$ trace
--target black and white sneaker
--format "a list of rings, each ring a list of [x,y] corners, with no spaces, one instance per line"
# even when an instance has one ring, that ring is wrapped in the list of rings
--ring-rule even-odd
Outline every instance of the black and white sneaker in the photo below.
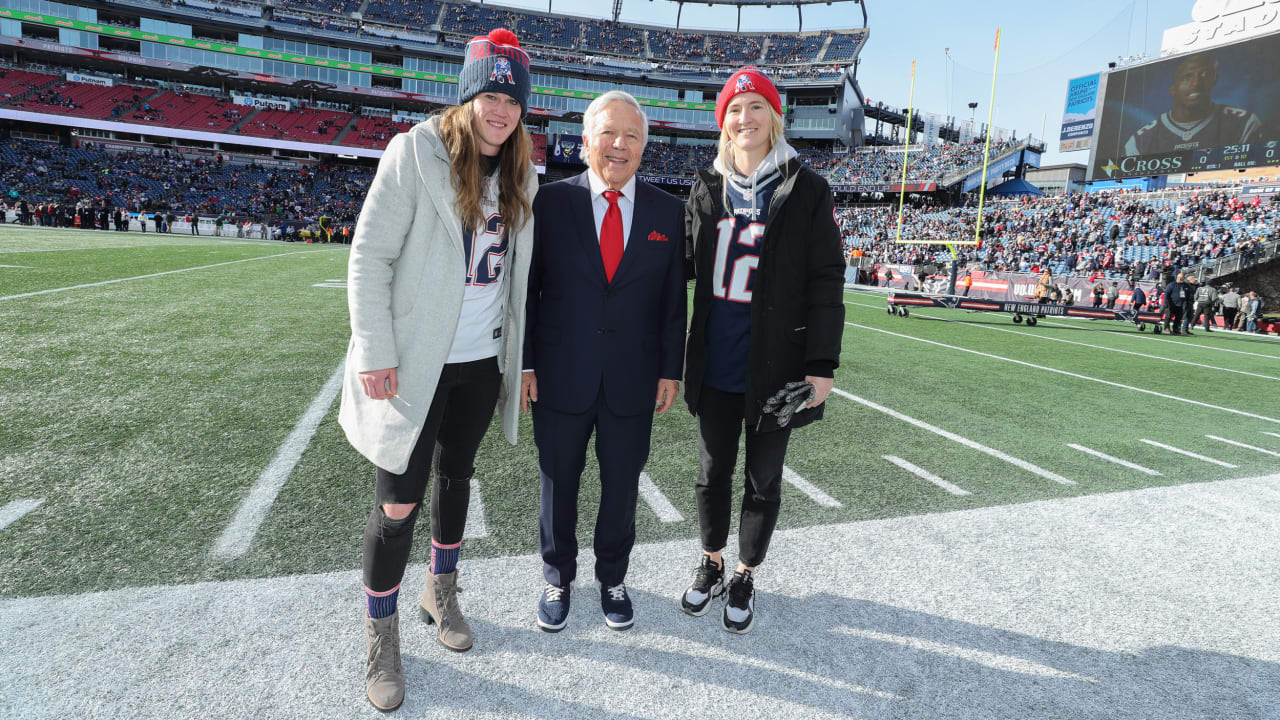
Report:
[[[681,599],[681,609],[690,616],[701,617],[709,611],[712,599],[724,593],[723,570],[723,565],[717,565],[708,555],[703,554],[702,561],[695,570],[693,582],[686,590]]]
[[[728,584],[726,592],[726,600],[723,611],[722,622],[724,629],[732,633],[743,634],[750,632],[754,624],[754,598],[753,571],[748,569],[734,573]]]

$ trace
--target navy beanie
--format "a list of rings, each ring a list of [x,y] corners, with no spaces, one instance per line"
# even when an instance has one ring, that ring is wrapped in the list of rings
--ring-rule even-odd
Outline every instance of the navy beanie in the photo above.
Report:
[[[520,103],[523,117],[528,111],[531,90],[530,63],[529,56],[520,46],[516,34],[504,28],[498,28],[485,35],[474,37],[466,46],[463,65],[459,78],[459,104],[464,104],[479,94],[485,92],[501,93],[513,97]]]

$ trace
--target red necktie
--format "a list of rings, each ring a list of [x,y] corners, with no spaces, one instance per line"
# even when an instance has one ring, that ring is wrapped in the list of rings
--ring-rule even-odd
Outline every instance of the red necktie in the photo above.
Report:
[[[600,229],[600,247],[607,280],[611,282],[622,257],[624,248],[623,239],[622,217],[618,203],[618,199],[621,195],[620,191],[608,190],[602,192],[609,204]]]

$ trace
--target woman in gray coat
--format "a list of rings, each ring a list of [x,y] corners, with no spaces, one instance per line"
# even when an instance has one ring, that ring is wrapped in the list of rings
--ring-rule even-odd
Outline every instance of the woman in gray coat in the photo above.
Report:
[[[532,238],[531,204],[538,182],[530,161],[531,141],[522,124],[530,96],[529,60],[513,33],[501,28],[468,43],[459,83],[459,104],[393,138],[381,160],[357,225],[349,261],[349,304],[352,329],[339,420],[351,444],[376,466],[375,503],[364,532],[367,655],[366,694],[374,706],[385,711],[399,707],[406,693],[399,649],[397,598],[411,549],[414,524],[425,497],[434,462],[436,474],[429,503],[432,539],[430,568],[419,604],[425,621],[437,625],[440,642],[460,652],[472,647],[472,634],[457,599],[457,565],[476,453],[499,403],[508,440],[515,443],[525,302]]]

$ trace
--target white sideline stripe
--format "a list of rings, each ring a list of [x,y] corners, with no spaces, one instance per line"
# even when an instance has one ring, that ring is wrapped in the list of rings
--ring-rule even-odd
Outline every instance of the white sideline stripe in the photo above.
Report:
[[[941,488],[951,494],[959,496],[969,495],[970,492],[946,481],[934,474],[899,457],[890,455],[883,455],[882,458],[915,475]]]
[[[1254,446],[1213,435],[1206,434],[1205,437],[1214,440],[1229,444],[1235,446],[1252,450],[1275,457],[1280,457],[1280,452]]]
[[[27,514],[33,511],[43,503],[45,499],[20,499],[8,503],[0,508],[0,530],[3,530],[19,520]]]
[[[669,501],[652,480],[651,476],[646,472],[642,471],[639,478],[639,489],[642,497],[661,522],[666,523],[680,522],[684,519],[682,515]]]
[[[1151,336],[1137,332],[1132,332],[1102,328],[1096,328],[1104,332],[1117,334],[1136,339],[1174,344],[1179,346],[1237,354],[1259,357],[1271,360],[1280,360],[1276,355],[1250,352],[1186,342],[1179,340],[1172,340]],[[1061,327],[1077,327],[1077,324],[1067,324],[1045,320],[1041,320],[1039,324]]]
[[[846,325],[942,347],[1058,374],[1128,390],[1207,408],[1280,424],[1280,419],[1273,418],[1249,412],[1202,402],[1093,377],[992,354],[894,332],[854,323],[846,322]]]
[[[951,432],[885,407],[837,388],[833,388],[832,392],[865,406],[983,453],[1016,466],[1042,477],[1064,485],[1076,485],[1073,481],[1030,463]]]
[[[1102,346],[1005,328],[992,327],[967,321],[951,319],[920,313],[913,313],[922,317],[939,320],[950,323],[963,324],[970,327],[1025,336],[1045,340],[1077,345],[1085,347],[1187,365],[1265,379],[1280,381],[1280,377],[1272,376],[1171,358],[1124,350],[1107,346]],[[845,300],[845,304],[877,309],[881,309],[874,306]]]
[[[816,503],[822,506],[835,508],[842,507],[841,503],[833,498],[822,490],[805,479],[789,467],[783,466],[783,480],[804,493]]]
[[[1064,671],[1011,655],[1003,655],[961,646],[946,644],[910,636],[893,635],[867,629],[842,626],[834,629],[834,632],[881,642],[894,644],[914,650],[934,653],[964,660],[1001,671],[1094,683],[1099,682],[1095,678]]]
[[[1161,472],[1118,458],[1114,457],[1093,449],[1073,443],[1067,443],[1068,447],[1078,450],[1107,461],[1154,476],[1162,476]]]
[[[7,265],[0,265],[0,268],[6,268],[27,269],[35,269],[34,266]]]
[[[1088,322],[1090,318],[1059,317],[1058,320],[1069,320],[1074,322],[1067,324],[1040,319],[1039,324],[1075,328],[1083,326],[1099,331],[1119,335],[1130,338],[1175,344],[1186,347],[1260,357],[1272,360],[1280,360],[1276,355],[1250,352],[1184,342],[1145,335],[1141,333],[1111,329],[1095,325],[1082,325]],[[873,298],[885,298],[888,293],[878,293],[860,290],[846,290],[846,292],[856,292],[865,294]],[[884,306],[865,306],[884,311]],[[1269,338],[1269,336],[1262,335],[1253,337]]]
[[[1264,434],[1279,438],[1280,438],[1280,433],[1270,432],[1266,431],[1262,431],[1263,433]]]
[[[221,558],[235,558],[245,553],[283,486],[307,447],[319,424],[341,389],[345,364],[345,358],[325,384],[279,449],[268,467],[264,469],[239,508],[231,523],[226,527],[216,542],[211,554]]]
[[[1229,463],[1201,455],[1162,443],[1147,439],[1141,439],[1141,442],[1173,452],[1197,459],[1214,464],[1229,468],[1236,468],[1239,466]]]
[[[481,491],[480,482],[474,476],[470,485],[470,496],[463,539],[479,539],[488,537],[490,533],[486,522],[485,511]]]
[[[314,250],[312,251],[298,251],[217,263],[209,265],[166,271],[138,276],[110,280],[65,287],[42,290],[6,296],[0,296],[0,301],[41,295],[85,288],[101,286],[129,281],[156,277],[171,274],[211,268],[227,265],[299,254],[306,254],[318,252],[334,252],[330,250]]]

